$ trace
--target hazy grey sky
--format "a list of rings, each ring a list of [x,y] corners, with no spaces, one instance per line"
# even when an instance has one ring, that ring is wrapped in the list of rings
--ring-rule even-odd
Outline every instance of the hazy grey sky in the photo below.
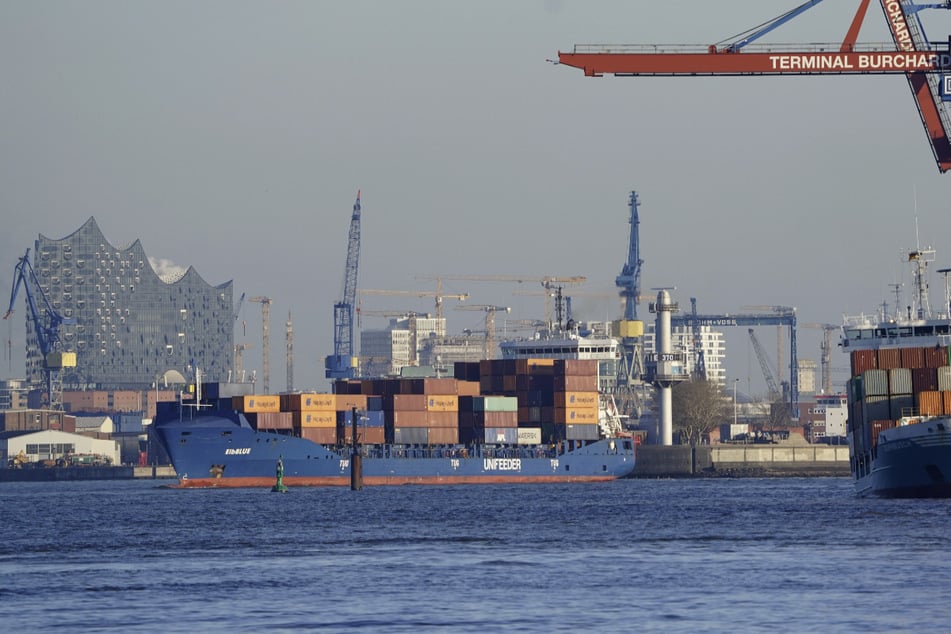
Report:
[[[41,234],[64,238],[92,215],[117,247],[139,238],[151,256],[194,267],[211,284],[234,280],[235,294],[271,296],[271,389],[284,387],[284,320],[294,313],[296,387],[326,389],[322,358],[332,351],[333,305],[341,291],[348,227],[355,192],[363,191],[360,287],[413,290],[435,288],[428,275],[585,275],[588,291],[609,290],[627,256],[629,191],[640,192],[643,287],[670,286],[684,309],[694,295],[702,312],[736,312],[746,305],[795,305],[801,322],[838,322],[843,313],[872,312],[903,273],[898,254],[915,244],[915,204],[923,242],[939,248],[938,268],[951,265],[947,200],[951,175],[939,175],[904,78],[896,76],[773,78],[585,78],[581,71],[545,62],[579,43],[700,43],[718,42],[794,7],[797,0],[652,1],[558,0],[248,2],[6,1],[0,4],[0,200],[6,222],[0,238],[0,279],[9,281],[18,256]],[[773,34],[770,42],[839,42],[859,1],[831,0]],[[514,284],[445,282],[445,292],[470,292],[472,303],[512,305],[514,318],[542,317],[542,297],[513,294]],[[729,330],[728,373],[763,388],[744,328]],[[260,368],[260,306],[244,304],[250,349],[244,367]],[[617,318],[614,301],[577,299],[573,306],[581,318]],[[364,309],[426,309],[432,301],[368,296]],[[883,41],[888,37],[881,9],[873,3],[861,41]],[[0,375],[22,376],[23,323],[13,325],[15,356]],[[446,302],[451,331],[479,327],[480,313],[456,311]],[[818,360],[819,332],[801,329],[799,356]],[[947,18],[928,14],[935,40],[949,33]],[[774,329],[763,329],[764,346],[775,351]]]

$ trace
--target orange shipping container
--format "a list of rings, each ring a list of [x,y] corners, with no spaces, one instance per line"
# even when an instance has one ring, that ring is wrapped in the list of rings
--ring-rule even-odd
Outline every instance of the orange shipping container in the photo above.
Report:
[[[364,410],[367,408],[368,398],[368,394],[350,394],[342,395],[338,394],[336,400],[336,411],[349,411],[355,407],[359,410]]]
[[[458,427],[459,418],[457,411],[447,411],[443,412],[439,411],[428,411],[426,415],[427,426],[431,427],[448,428],[453,428]]]
[[[457,395],[442,395],[430,394],[427,399],[426,409],[431,412],[457,412],[459,408],[459,400]]]
[[[427,427],[427,412],[420,410],[384,410],[384,425],[390,427]]]
[[[358,444],[385,444],[385,431],[383,427],[358,427],[357,432],[357,440]],[[352,427],[346,426],[343,432],[343,442],[349,445],[352,441]]]
[[[336,428],[336,412],[333,411],[329,412],[293,412],[294,428]]]
[[[587,391],[583,392],[556,392],[554,402],[555,407],[574,408],[588,408],[592,407],[597,408],[599,404],[599,393],[596,391]]]
[[[333,394],[319,393],[301,393],[299,394],[289,394],[281,396],[282,405],[282,409],[286,411],[334,411],[337,407],[337,395]]]
[[[459,440],[459,431],[457,427],[447,428],[449,427],[433,427],[429,429],[428,438],[429,444],[458,444]]]
[[[425,411],[427,404],[427,399],[426,395],[420,394],[395,394],[384,399],[384,409],[389,409],[395,411]]]
[[[886,370],[901,367],[901,350],[898,348],[882,348],[877,351],[878,368]]]
[[[554,411],[554,422],[566,424],[570,423],[575,424],[590,424],[597,423],[599,419],[599,412],[597,407],[591,408],[566,408],[556,407]]]
[[[944,410],[945,414],[951,412],[951,391],[941,391]]]
[[[480,383],[477,381],[458,381],[457,386],[459,396],[476,396],[480,395]]]
[[[943,407],[943,400],[942,393],[937,391],[922,391],[917,394],[917,403],[918,409],[921,415],[930,416],[939,416],[944,414]]]
[[[280,397],[277,395],[248,395],[244,396],[236,396],[232,398],[232,407],[238,411],[248,413],[275,412],[280,412]]]

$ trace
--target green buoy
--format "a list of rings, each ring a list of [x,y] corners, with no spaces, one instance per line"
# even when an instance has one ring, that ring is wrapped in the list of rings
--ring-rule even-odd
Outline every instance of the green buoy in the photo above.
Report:
[[[279,457],[276,468],[276,482],[270,491],[274,492],[287,493],[289,488],[283,483],[284,469],[282,456]]]

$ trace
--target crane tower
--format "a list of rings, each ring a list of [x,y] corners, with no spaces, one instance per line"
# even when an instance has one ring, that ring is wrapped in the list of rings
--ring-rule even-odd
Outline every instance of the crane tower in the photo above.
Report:
[[[265,394],[269,393],[269,359],[270,355],[269,340],[269,312],[272,299],[265,296],[249,297],[249,301],[261,304],[262,312],[262,360],[263,390]]]
[[[354,342],[354,312],[357,288],[361,227],[361,212],[360,191],[358,190],[352,213],[348,237],[348,244],[341,298],[334,306],[334,353],[325,358],[325,377],[332,380],[353,378],[355,370]]]

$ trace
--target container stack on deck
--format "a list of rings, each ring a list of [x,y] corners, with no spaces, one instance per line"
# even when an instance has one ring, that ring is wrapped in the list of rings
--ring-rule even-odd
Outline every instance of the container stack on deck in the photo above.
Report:
[[[850,441],[857,452],[874,451],[881,431],[895,427],[901,417],[951,415],[951,361],[947,346],[933,347],[885,348],[874,350],[855,350],[850,355],[852,377],[848,385],[850,407],[848,425]]]
[[[382,379],[337,380],[332,394],[306,393],[279,395],[249,395],[233,397],[233,409],[243,413],[255,429],[295,434],[320,444],[339,445],[351,443],[353,408],[358,410],[358,442],[365,444],[439,445],[468,444],[550,444],[568,440],[597,440],[599,435],[598,363],[593,360],[520,359],[457,363],[453,378]]]

